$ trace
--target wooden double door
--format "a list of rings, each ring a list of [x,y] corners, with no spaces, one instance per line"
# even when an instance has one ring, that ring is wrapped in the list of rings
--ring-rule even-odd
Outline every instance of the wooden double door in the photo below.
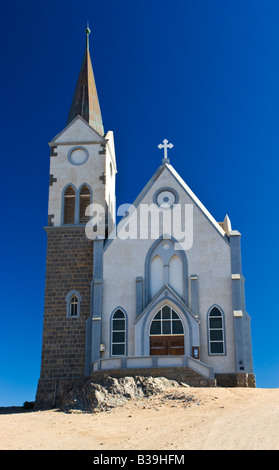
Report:
[[[159,336],[152,335],[150,338],[150,355],[184,355],[184,335],[157,335]]]

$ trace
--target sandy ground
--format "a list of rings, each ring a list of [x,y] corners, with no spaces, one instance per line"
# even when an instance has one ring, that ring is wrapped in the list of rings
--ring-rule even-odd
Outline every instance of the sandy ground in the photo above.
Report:
[[[131,400],[124,406],[111,411],[91,414],[76,413],[66,414],[57,410],[14,413],[1,413],[0,418],[0,450],[167,450],[238,450],[279,450],[279,389],[204,388],[185,388],[179,387],[149,398],[136,401]]]

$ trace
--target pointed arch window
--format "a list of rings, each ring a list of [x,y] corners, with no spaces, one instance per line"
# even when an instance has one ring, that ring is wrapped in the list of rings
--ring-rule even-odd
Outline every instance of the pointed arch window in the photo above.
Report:
[[[111,327],[112,335],[112,343],[111,352],[112,356],[126,356],[126,317],[124,313],[121,309],[117,309],[114,313],[112,317],[112,329]]]
[[[221,311],[218,307],[214,306],[210,310],[208,318],[209,342],[209,354],[213,355],[217,355],[224,354],[225,350],[224,349],[224,324],[223,315]]]
[[[184,355],[184,330],[182,322],[179,316],[172,308],[166,305],[159,310],[153,318],[150,328],[150,355]]]
[[[74,224],[75,222],[75,196],[76,198],[74,187],[70,186],[66,189],[64,197],[64,219],[63,223],[66,224]]]
[[[79,207],[79,223],[84,224],[82,223],[87,223],[90,219],[90,217],[85,215],[87,206],[90,205],[90,192],[89,188],[85,185],[81,188],[80,192]]]
[[[151,253],[146,260],[148,272],[147,295],[149,302],[157,294],[164,284],[168,284],[184,301],[187,299],[187,262],[185,253],[180,250],[175,248],[175,243],[169,239],[163,239],[155,245]]]
[[[184,330],[182,322],[178,315],[173,309],[166,305],[160,309],[154,317],[151,324],[150,329],[150,335],[184,335]]]
[[[71,290],[67,295],[65,300],[67,305],[67,318],[71,318],[72,319],[80,317],[80,306],[82,299],[82,298],[79,292],[75,290]]]
[[[77,317],[78,315],[78,299],[76,295],[72,295],[70,302],[70,317]]]
[[[169,283],[171,287],[175,290],[180,297],[183,297],[183,266],[181,258],[176,254],[174,254],[169,261]]]
[[[150,269],[150,283],[151,293],[152,299],[164,284],[164,270],[163,259],[158,255],[154,256],[154,257],[151,262]]]

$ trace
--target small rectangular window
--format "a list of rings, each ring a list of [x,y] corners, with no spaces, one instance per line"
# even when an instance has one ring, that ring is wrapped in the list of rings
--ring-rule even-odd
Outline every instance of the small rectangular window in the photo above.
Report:
[[[114,332],[116,330],[124,331],[125,329],[125,320],[113,320],[113,328]]]
[[[214,354],[223,354],[223,342],[211,342],[210,345],[211,353]]]
[[[112,337],[113,343],[124,343],[125,341],[125,333],[124,331],[118,332],[119,331],[114,331]]]
[[[115,356],[121,356],[125,355],[125,344],[120,344],[116,343],[112,345],[112,355]]]
[[[171,321],[166,321],[166,320],[162,322],[163,330],[163,335],[170,335],[171,333]]]
[[[222,327],[222,318],[218,317],[219,318],[210,318],[210,327],[211,329],[216,328],[217,328],[221,329]]]

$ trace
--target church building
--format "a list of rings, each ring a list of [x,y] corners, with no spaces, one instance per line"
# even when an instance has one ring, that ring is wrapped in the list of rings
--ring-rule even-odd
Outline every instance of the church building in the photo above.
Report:
[[[165,139],[159,146],[163,157],[155,174],[148,180],[132,205],[124,210],[122,219],[116,225],[116,207],[115,184],[117,171],[113,132],[104,130],[94,75],[89,50],[89,31],[87,27],[85,51],[66,126],[50,143],[50,168],[47,237],[46,279],[41,368],[36,397],[36,407],[59,406],[62,396],[73,384],[87,379],[98,380],[107,375],[118,377],[128,375],[163,376],[185,382],[193,386],[255,386],[252,357],[250,317],[246,311],[244,285],[241,262],[241,234],[232,228],[227,214],[222,222],[217,222],[170,163],[172,145]]]

